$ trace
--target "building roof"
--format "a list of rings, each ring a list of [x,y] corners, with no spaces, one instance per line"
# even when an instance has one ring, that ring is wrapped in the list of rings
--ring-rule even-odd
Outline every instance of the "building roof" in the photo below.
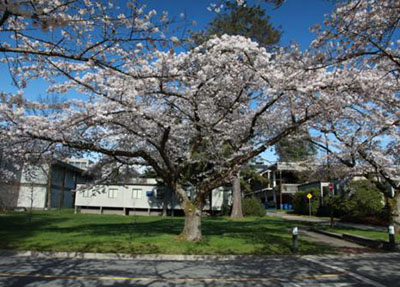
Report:
[[[309,162],[276,162],[276,163],[269,166],[268,167],[264,172],[268,170],[273,171],[271,170],[286,171],[305,171],[311,169],[309,168],[314,168],[317,166],[316,165]]]
[[[66,162],[60,160],[56,160],[51,164],[54,166],[59,166],[79,173],[83,173],[84,171],[84,170],[77,167]]]

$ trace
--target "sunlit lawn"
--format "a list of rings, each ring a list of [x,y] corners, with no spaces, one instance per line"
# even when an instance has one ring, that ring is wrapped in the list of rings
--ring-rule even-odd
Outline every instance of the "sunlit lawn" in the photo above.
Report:
[[[238,221],[233,221],[228,218],[220,217],[203,217],[203,241],[196,243],[189,243],[176,240],[183,226],[183,217],[138,217],[114,215],[73,214],[72,210],[62,210],[60,211],[34,211],[30,222],[28,213],[11,213],[4,215],[0,215],[0,249],[11,249],[45,251],[115,252],[138,254],[251,254],[259,255],[276,254],[291,254],[291,229],[295,223],[267,217],[259,218],[248,218]],[[328,247],[303,240],[299,242],[299,253],[307,254],[333,253],[332,249]]]

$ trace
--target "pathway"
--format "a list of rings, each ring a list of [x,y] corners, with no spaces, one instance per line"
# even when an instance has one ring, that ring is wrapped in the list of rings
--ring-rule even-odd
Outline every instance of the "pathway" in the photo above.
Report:
[[[267,216],[273,216],[278,217],[289,220],[298,221],[317,223],[324,224],[328,224],[330,223],[330,219],[325,217],[307,216],[303,216],[290,214],[284,213],[286,212],[267,211]],[[348,227],[367,230],[381,231],[385,231],[388,229],[387,228],[383,226],[371,225],[360,224],[350,223],[346,223],[338,222],[338,219],[334,218],[336,227],[337,226],[344,227]]]
[[[300,236],[304,236],[311,241],[312,241],[325,244],[335,248],[355,249],[359,249],[353,251],[357,252],[364,252],[368,251],[371,252],[372,250],[367,248],[364,246],[337,238],[318,233],[310,231],[300,229],[299,234]]]

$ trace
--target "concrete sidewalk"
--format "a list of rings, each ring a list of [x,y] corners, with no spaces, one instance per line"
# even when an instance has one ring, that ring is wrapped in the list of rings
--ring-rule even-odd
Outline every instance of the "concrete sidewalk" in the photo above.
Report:
[[[300,236],[305,236],[308,240],[313,241],[319,243],[325,244],[332,247],[337,248],[352,249],[356,252],[370,252],[375,251],[376,253],[376,250],[370,249],[358,244],[341,239],[322,234],[315,232],[307,230],[304,230],[300,229],[299,232]]]
[[[330,224],[330,219],[325,217],[307,216],[288,214],[284,212],[274,211],[267,211],[267,216],[273,216],[278,217],[289,220],[307,222],[325,224]],[[366,230],[379,231],[385,231],[388,229],[387,228],[383,226],[371,225],[360,224],[350,223],[346,223],[338,222],[338,218],[334,218],[334,223],[336,226],[343,227],[347,227]]]
[[[82,252],[64,252],[42,251],[34,251],[0,250],[0,257],[20,257],[43,258],[87,259],[110,260],[142,260],[149,261],[147,260],[156,261],[201,261],[205,260],[216,261],[248,260],[253,260],[257,258],[263,258],[268,256],[244,255],[195,255],[173,254],[138,254],[116,253],[104,253]],[[284,256],[293,256],[291,255],[281,255]]]

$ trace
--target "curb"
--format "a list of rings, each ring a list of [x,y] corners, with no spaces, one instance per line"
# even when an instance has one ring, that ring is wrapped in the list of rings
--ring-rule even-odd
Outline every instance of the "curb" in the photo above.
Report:
[[[390,250],[390,248],[389,243],[383,240],[367,238],[362,236],[354,235],[346,233],[341,234],[322,230],[315,228],[311,228],[308,230],[318,233],[350,242],[365,246],[369,248],[381,249],[382,250],[396,252],[400,252],[400,244],[397,242],[394,250]]]
[[[343,233],[342,235],[343,239],[347,241],[356,243],[362,245],[372,248],[383,249],[388,249],[389,244],[386,242],[382,240],[376,240],[360,236],[358,236],[346,233]]]
[[[310,231],[322,234],[328,236],[333,237],[339,239],[344,239],[342,235],[337,233],[331,232],[326,231],[311,227],[312,228],[309,228]]]
[[[373,258],[378,254],[382,257],[382,253],[347,254],[334,255],[332,254],[324,255],[267,255],[263,256],[251,255],[183,255],[161,254],[133,255],[121,253],[116,254],[112,253],[94,253],[72,252],[53,252],[47,251],[43,252],[35,251],[18,251],[0,250],[0,256],[17,258],[20,257],[43,258],[50,259],[78,259],[101,260],[130,260],[153,261],[230,261],[234,261],[238,260],[243,261],[268,260],[282,258],[322,258],[320,257],[335,259],[333,258],[354,257]],[[385,257],[398,257],[400,253],[385,253]]]
[[[297,257],[300,255],[281,255],[277,256],[269,255],[262,256],[252,255],[191,255],[157,254],[144,254],[140,255],[120,253],[94,253],[76,252],[72,252],[30,251],[18,251],[0,250],[0,256],[11,257],[22,257],[45,258],[55,258],[78,259],[90,259],[113,260],[130,260],[153,261],[234,261],[239,260],[243,261],[258,260],[280,257]]]

